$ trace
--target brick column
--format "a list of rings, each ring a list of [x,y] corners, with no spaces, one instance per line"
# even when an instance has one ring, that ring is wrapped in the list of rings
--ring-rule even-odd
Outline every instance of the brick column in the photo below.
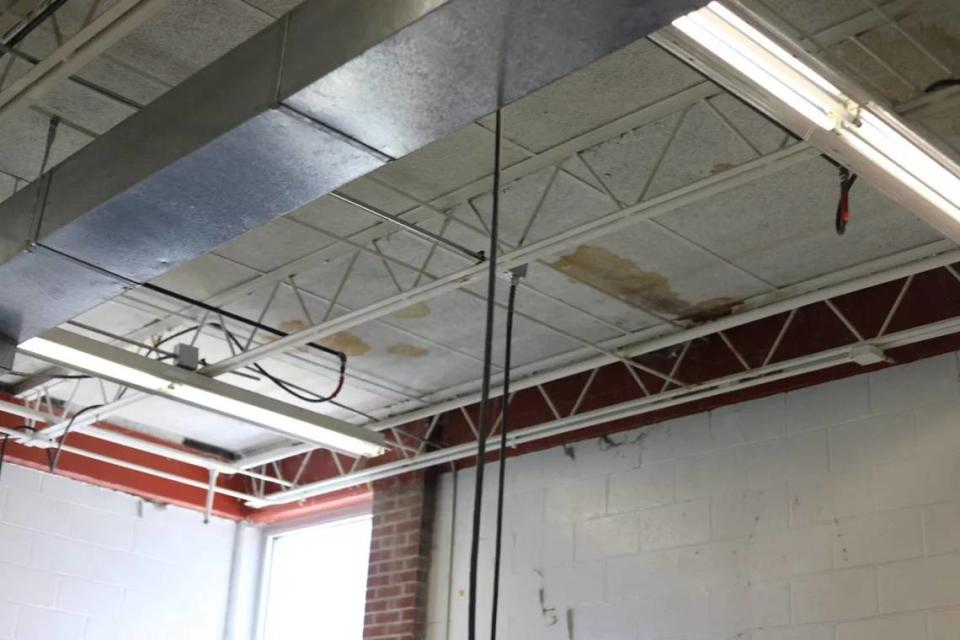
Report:
[[[421,640],[425,634],[428,574],[430,561],[432,525],[434,507],[433,474],[421,471],[376,482],[373,489],[373,522],[367,593],[364,638],[382,640]]]

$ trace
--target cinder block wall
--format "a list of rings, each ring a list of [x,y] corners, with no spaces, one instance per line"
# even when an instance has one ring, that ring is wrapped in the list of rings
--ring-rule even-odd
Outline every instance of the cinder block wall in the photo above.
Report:
[[[955,353],[733,406],[660,424],[648,429],[509,459],[499,639],[507,640],[957,640],[960,636],[960,386]],[[427,637],[431,640],[464,638],[473,470],[441,475],[434,532]],[[487,484],[481,580],[482,637],[488,637],[493,485]]]
[[[223,638],[234,542],[234,522],[215,518],[204,526],[201,514],[174,507],[157,507],[128,495],[9,464],[4,464],[0,478],[0,640],[207,640]]]

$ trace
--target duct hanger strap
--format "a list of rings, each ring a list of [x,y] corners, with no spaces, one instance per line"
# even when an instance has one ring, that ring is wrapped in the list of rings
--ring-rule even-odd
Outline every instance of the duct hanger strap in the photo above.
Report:
[[[340,192],[335,191],[330,193],[331,196],[384,220],[393,223],[418,236],[433,243],[438,243],[454,250],[479,263],[485,261],[485,255],[483,251],[474,251],[459,244],[443,236],[406,221],[399,217],[357,200]]]
[[[60,121],[59,117],[55,116],[50,118],[41,164],[38,188],[34,200],[30,231],[28,238],[28,248],[34,248],[38,241],[52,178],[52,172],[47,170],[50,160],[51,150],[56,138],[57,131]]]

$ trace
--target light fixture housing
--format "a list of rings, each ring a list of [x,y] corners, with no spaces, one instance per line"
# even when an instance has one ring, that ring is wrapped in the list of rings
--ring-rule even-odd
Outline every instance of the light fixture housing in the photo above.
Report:
[[[383,435],[275,399],[224,383],[201,374],[154,360],[62,329],[53,329],[42,336],[29,339],[18,346],[19,351],[42,360],[206,410],[254,424],[291,438],[353,456],[377,456],[385,451]]]
[[[723,78],[730,89],[785,124],[798,134],[856,171],[874,179],[874,185],[899,201],[955,241],[960,241],[960,167],[917,134],[895,114],[883,107],[861,89],[835,76],[801,48],[733,0],[722,3],[714,1],[702,8],[679,18],[672,23],[681,43],[666,37],[668,48],[680,54],[710,75]],[[694,45],[692,52],[684,43]]]

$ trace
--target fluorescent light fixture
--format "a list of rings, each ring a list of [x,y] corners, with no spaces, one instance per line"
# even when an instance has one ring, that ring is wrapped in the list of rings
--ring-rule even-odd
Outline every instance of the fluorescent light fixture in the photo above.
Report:
[[[816,125],[828,130],[835,128],[837,121],[846,111],[846,98],[839,89],[811,68],[804,64],[782,47],[750,25],[718,2],[712,2],[705,7],[675,20],[672,25]]]
[[[955,221],[960,221],[960,168],[936,152],[930,145],[914,134],[895,116],[872,102],[857,104],[815,69],[719,2],[713,1],[703,8],[675,20],[674,27],[741,74],[748,80],[821,129],[834,132],[854,151],[869,163]]]
[[[255,424],[292,438],[355,456],[377,456],[385,451],[383,435],[287,403],[221,382],[195,372],[172,366],[71,332],[55,329],[40,337],[32,338],[17,346],[20,351],[43,360],[203,409]]]

